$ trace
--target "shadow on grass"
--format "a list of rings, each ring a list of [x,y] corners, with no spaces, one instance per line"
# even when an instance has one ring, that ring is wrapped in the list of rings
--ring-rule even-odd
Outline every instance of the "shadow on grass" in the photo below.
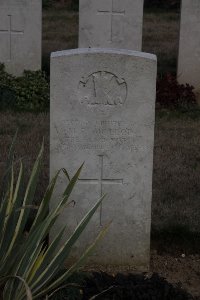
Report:
[[[200,245],[200,232],[192,232],[187,226],[181,225],[172,225],[168,227],[161,230],[159,230],[156,228],[152,228],[151,241],[151,248],[157,250],[158,254],[164,254],[179,255],[179,256],[183,254],[188,255],[199,253]]]

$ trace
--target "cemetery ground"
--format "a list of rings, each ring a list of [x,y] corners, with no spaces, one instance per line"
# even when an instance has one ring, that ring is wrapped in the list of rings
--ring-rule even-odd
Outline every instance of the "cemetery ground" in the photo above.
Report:
[[[167,278],[171,283],[178,283],[200,300],[200,257],[199,253],[200,245],[200,226],[199,222],[200,200],[199,170],[200,158],[199,154],[200,140],[200,114],[195,112],[187,114],[165,110],[159,110],[156,114],[155,144],[154,157],[152,216],[151,270],[151,272],[156,272]],[[27,174],[31,172],[31,167],[41,145],[42,138],[45,137],[44,167],[41,176],[37,193],[36,204],[39,200],[44,192],[49,180],[49,113],[34,114],[28,113],[0,113],[0,140],[1,158],[0,165],[1,171],[3,167],[7,152],[8,147],[17,128],[19,128],[19,134],[16,146],[16,159],[21,158],[25,161]]]
[[[169,281],[185,289],[193,295],[196,299],[200,299],[200,225],[199,221],[200,201],[200,186],[199,182],[200,166],[200,111],[183,112],[164,109],[157,109],[156,114],[153,183],[152,218],[151,265],[149,276],[153,272],[158,273]],[[44,163],[35,201],[36,204],[43,194],[49,181],[49,113],[32,113],[0,112],[0,147],[1,151],[0,162],[0,174],[3,168],[8,148],[18,127],[19,131],[15,154],[16,160],[22,158],[25,163],[28,178],[33,162],[37,155],[43,138],[45,139]],[[149,11],[144,13],[144,28],[143,51],[158,54],[158,66],[160,75],[170,72],[175,73],[176,69],[176,60],[178,49],[179,21],[179,11]],[[76,48],[78,37],[78,13],[65,10],[60,6],[55,7],[44,11],[43,40],[43,67],[48,73],[49,69],[49,52],[65,49]]]

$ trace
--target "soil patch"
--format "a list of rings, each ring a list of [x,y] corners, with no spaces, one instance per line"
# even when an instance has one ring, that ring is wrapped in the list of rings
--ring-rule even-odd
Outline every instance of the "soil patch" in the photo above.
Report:
[[[65,289],[56,295],[55,300],[65,299],[70,300],[111,300],[119,300],[123,299],[132,300],[148,299],[155,300],[174,300],[178,299],[180,300],[189,299],[200,300],[200,254],[195,254],[187,255],[183,253],[173,256],[168,253],[157,254],[157,250],[151,250],[151,258],[150,273],[134,274],[120,273],[116,274],[101,272],[95,272],[87,273],[83,272],[83,277],[75,276],[75,278],[71,278],[71,282],[77,282],[79,287],[71,290]]]
[[[200,300],[200,254],[194,254],[188,255],[184,253],[174,256],[168,254],[164,254],[160,255],[156,254],[156,250],[153,250],[151,257],[151,271],[157,273],[162,277],[166,278],[166,280],[176,286],[178,285],[180,288],[185,290],[189,293],[193,295],[194,299]]]
[[[166,280],[155,273],[150,277],[146,275],[140,274],[139,275],[133,274],[126,275],[122,274],[118,274],[115,276],[109,275],[105,273],[92,273],[92,276],[87,280],[85,288],[83,290],[83,300],[91,299],[92,296],[97,295],[92,299],[106,300],[118,300],[122,299],[137,300],[190,300],[194,299],[190,294],[178,287],[174,286],[166,281]]]

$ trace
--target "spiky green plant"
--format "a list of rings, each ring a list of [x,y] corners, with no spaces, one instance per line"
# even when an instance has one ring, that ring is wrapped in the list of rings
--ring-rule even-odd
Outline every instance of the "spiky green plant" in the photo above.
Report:
[[[58,251],[58,246],[66,228],[62,229],[48,247],[44,247],[44,241],[58,217],[69,201],[69,197],[79,177],[82,167],[82,165],[71,179],[70,179],[66,170],[60,170],[51,181],[41,202],[38,208],[36,216],[27,237],[23,235],[32,205],[42,163],[43,145],[33,167],[32,172],[24,193],[22,191],[24,168],[21,162],[17,178],[14,178],[13,155],[14,141],[9,153],[7,168],[1,188],[0,197],[0,282],[0,288],[3,300],[45,299],[49,299],[49,295],[60,286],[76,271],[83,265],[85,260],[93,249],[96,243],[105,233],[107,228],[100,232],[96,240],[85,252],[76,263],[59,276],[58,275],[64,264],[74,244],[77,240],[101,203],[103,198],[100,199],[82,220],[75,230],[73,234]],[[49,211],[49,204],[60,172],[63,172],[68,179],[68,184],[57,206],[53,209]]]

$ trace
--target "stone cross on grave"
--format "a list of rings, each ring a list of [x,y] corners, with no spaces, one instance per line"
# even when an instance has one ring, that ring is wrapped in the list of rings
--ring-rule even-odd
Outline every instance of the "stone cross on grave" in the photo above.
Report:
[[[104,157],[103,155],[99,155],[99,160],[100,170],[98,178],[84,179],[79,179],[79,183],[84,184],[98,184],[99,186],[99,197],[101,198],[103,195],[103,185],[108,184],[106,185],[113,184],[122,185],[123,183],[123,179],[108,179],[104,178],[103,172],[104,168]],[[100,226],[102,226],[102,206],[101,204],[100,211]]]
[[[98,15],[107,15],[109,16],[111,20],[110,31],[110,42],[114,41],[113,40],[113,20],[115,16],[125,16],[125,10],[119,11],[115,10],[114,7],[114,1],[116,0],[110,0],[112,1],[111,5],[111,9],[109,10],[98,10]]]
[[[9,28],[7,29],[1,30],[0,28],[0,34],[4,34],[8,35],[9,39],[9,52],[8,50],[9,60],[13,59],[12,58],[12,36],[15,35],[23,35],[24,33],[25,32],[13,29],[12,20],[12,15],[8,15],[9,21]]]

